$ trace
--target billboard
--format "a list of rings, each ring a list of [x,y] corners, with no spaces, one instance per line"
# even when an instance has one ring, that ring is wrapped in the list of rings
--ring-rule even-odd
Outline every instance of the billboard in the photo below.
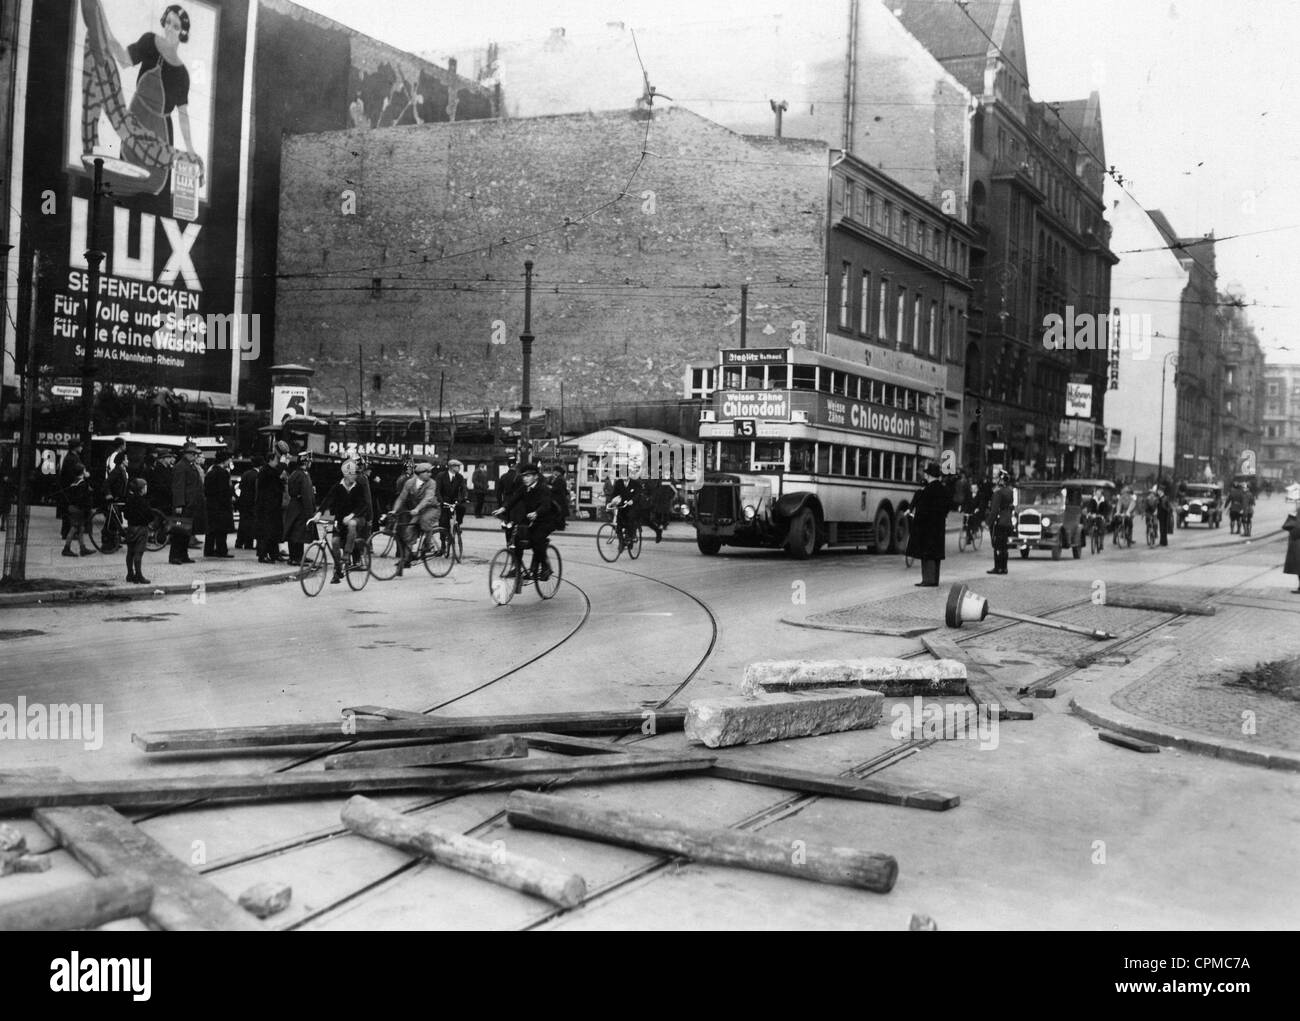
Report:
[[[1072,417],[1087,418],[1091,417],[1092,388],[1090,384],[1073,382],[1068,382],[1067,386],[1066,399],[1066,415]]]
[[[40,278],[34,335],[38,362],[63,375],[79,375],[85,347],[90,281],[85,253],[92,243],[105,254],[98,281],[93,339],[97,382],[172,389],[232,401],[242,337],[246,329],[228,318],[242,313],[240,272],[249,96],[245,94],[245,58],[249,48],[249,0],[188,0],[180,5],[138,0],[23,0],[22,27],[31,27],[19,100],[26,98],[15,118],[15,190],[19,190],[23,251],[39,250],[46,270]],[[95,161],[102,161],[103,188],[92,225]],[[218,317],[235,330],[209,331],[206,325]]]

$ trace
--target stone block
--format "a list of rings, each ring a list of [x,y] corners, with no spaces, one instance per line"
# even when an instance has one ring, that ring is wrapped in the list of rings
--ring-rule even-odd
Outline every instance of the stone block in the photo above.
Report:
[[[26,850],[26,838],[22,832],[10,824],[0,823],[0,852],[8,852],[15,851],[22,852]]]
[[[51,860],[48,855],[36,855],[28,854],[22,851],[0,852],[0,875],[7,875],[15,873],[36,873],[48,871],[51,867]]]
[[[741,744],[758,743],[873,727],[881,717],[884,697],[880,692],[861,689],[841,691],[762,693],[753,695],[694,701],[689,705],[685,721],[685,732],[688,740],[715,748]]]
[[[243,892],[238,899],[238,904],[259,918],[265,918],[284,910],[291,902],[292,890],[288,884],[271,881],[256,884]]]
[[[741,687],[743,694],[779,691],[790,691],[834,687],[862,687],[881,692],[887,697],[925,695],[966,694],[966,664],[952,659],[904,659],[876,657],[850,660],[794,661],[760,661],[747,665]]]

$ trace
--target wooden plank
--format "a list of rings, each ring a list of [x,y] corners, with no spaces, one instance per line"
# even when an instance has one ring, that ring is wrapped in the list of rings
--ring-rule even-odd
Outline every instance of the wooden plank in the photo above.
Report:
[[[710,776],[814,794],[939,811],[949,810],[961,804],[959,795],[939,791],[918,789],[882,781],[832,776],[794,769],[718,762],[708,771]],[[580,755],[607,754],[627,750],[634,754],[646,754],[636,751],[635,746],[621,745],[590,739],[535,733],[520,734],[532,748]]]
[[[114,920],[141,915],[150,910],[154,894],[153,886],[140,875],[117,875],[103,877],[62,889],[0,905],[0,931],[59,931],[94,928]]]
[[[356,715],[373,716],[391,720],[406,719],[418,719],[429,718],[427,714],[411,711],[387,707],[371,705],[360,705],[362,706],[346,707],[341,711],[343,715]]]
[[[258,726],[153,732],[131,735],[135,744],[148,752],[209,750],[325,743],[417,739],[474,738],[537,730],[564,733],[618,733],[640,730],[657,733],[682,729],[687,709],[672,707],[650,710],[572,712],[463,717],[433,716],[391,721],[347,717],[341,722]]]
[[[809,771],[753,765],[735,765],[719,763],[710,770],[708,775],[737,781],[826,796],[938,811],[948,810],[960,805],[960,797],[954,794],[873,780],[828,776]]]
[[[1160,750],[1159,746],[1142,740],[1118,733],[1103,730],[1098,733],[1099,740],[1142,753],[1158,753]]]
[[[722,864],[880,892],[889,892],[897,879],[898,865],[892,856],[853,849],[770,838],[730,829],[709,829],[667,825],[658,817],[583,805],[568,798],[515,791],[507,800],[507,818],[512,826],[545,830],[645,850],[684,856],[703,863]]]
[[[456,764],[487,760],[527,757],[529,746],[525,740],[514,736],[502,736],[482,740],[366,750],[336,754],[324,758],[324,768],[328,770],[344,768],[378,768],[415,765]]]
[[[1173,598],[1108,586],[1105,593],[1104,605],[1122,608],[1130,608],[1191,615],[1214,615],[1216,611],[1214,606],[1203,600],[1190,601]]]
[[[101,799],[73,803],[95,806],[76,809],[38,807],[59,802],[28,798],[36,822],[96,875],[140,874],[148,877],[154,889],[153,902],[145,916],[146,923],[163,930],[262,931],[266,927],[119,813],[103,805]],[[78,785],[73,780],[8,785],[0,790],[0,796],[8,797],[25,789],[46,790]],[[184,801],[196,796],[192,790]]]
[[[690,760],[677,756],[648,762],[637,759],[610,763],[510,763],[507,759],[494,768],[467,766],[451,769],[339,770],[295,773],[202,775],[135,779],[50,782],[13,784],[0,789],[0,814],[38,808],[104,804],[142,806],[186,804],[197,799],[220,801],[258,801],[378,791],[413,791],[457,793],[493,786],[509,787],[536,786],[558,780],[576,783],[637,779],[707,770],[715,760],[705,755]]]
[[[967,685],[968,692],[977,704],[997,708],[999,720],[1030,720],[1034,718],[1034,712],[988,673],[983,667],[964,656],[959,646],[949,638],[936,634],[921,635],[923,646],[933,655],[941,659],[956,659],[966,663],[968,676]]]
[[[561,871],[535,859],[509,852],[499,846],[480,841],[451,830],[444,830],[420,823],[358,795],[348,801],[341,814],[342,821],[351,830],[369,838],[433,860],[449,867],[481,877],[499,885],[542,898],[563,907],[576,907],[586,896],[586,883],[580,875]]]

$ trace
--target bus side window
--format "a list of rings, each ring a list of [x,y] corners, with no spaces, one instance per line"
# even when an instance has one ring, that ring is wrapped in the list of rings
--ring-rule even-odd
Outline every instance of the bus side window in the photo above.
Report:
[[[793,368],[792,379],[792,388],[796,390],[816,390],[816,366],[796,364]]]
[[[829,474],[830,470],[830,444],[822,443],[816,444],[816,472],[819,474]]]
[[[813,443],[809,441],[790,441],[790,468],[791,472],[806,474],[811,473],[814,459],[813,452]]]

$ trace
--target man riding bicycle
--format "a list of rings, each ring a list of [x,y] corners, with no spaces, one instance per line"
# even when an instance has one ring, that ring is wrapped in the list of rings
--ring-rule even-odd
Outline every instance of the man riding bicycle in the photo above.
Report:
[[[1113,545],[1117,545],[1122,537],[1132,544],[1132,535],[1133,518],[1137,505],[1137,499],[1130,485],[1126,485],[1123,489],[1118,502],[1115,518]]]
[[[522,555],[525,548],[532,548],[531,566],[522,577],[526,579],[539,575],[544,582],[550,573],[545,561],[545,553],[550,535],[560,522],[561,511],[550,490],[540,479],[540,470],[536,464],[527,464],[520,471],[521,482],[506,499],[505,505],[493,513],[503,517],[514,526],[513,546],[514,552],[514,565],[502,577],[513,577],[522,570]]]
[[[456,523],[459,527],[462,523],[468,498],[468,491],[466,481],[463,475],[463,464],[458,460],[453,459],[448,462],[447,470],[438,475],[435,485],[435,495],[440,508],[439,526],[442,530],[440,536],[444,541],[437,554],[444,555],[451,535],[451,517],[454,509]]]
[[[413,476],[404,484],[392,506],[391,513],[398,524],[395,533],[399,546],[399,563],[397,572],[400,576],[403,569],[412,565],[419,549],[422,535],[433,533],[438,526],[440,510],[437,497],[437,489],[432,479],[433,465],[425,460],[415,464]]]
[[[619,477],[614,484],[606,507],[611,510],[618,509],[617,517],[620,543],[630,548],[634,543],[640,524],[640,514],[638,506],[638,496],[639,484],[634,480]]]
[[[343,463],[341,481],[333,486],[310,521],[316,521],[328,513],[334,517],[334,527],[330,536],[330,549],[335,568],[331,583],[341,583],[345,567],[340,555],[340,546],[349,566],[356,566],[354,554],[358,540],[364,541],[368,538],[372,510],[369,489],[358,477],[359,466],[356,460],[350,459]]]

